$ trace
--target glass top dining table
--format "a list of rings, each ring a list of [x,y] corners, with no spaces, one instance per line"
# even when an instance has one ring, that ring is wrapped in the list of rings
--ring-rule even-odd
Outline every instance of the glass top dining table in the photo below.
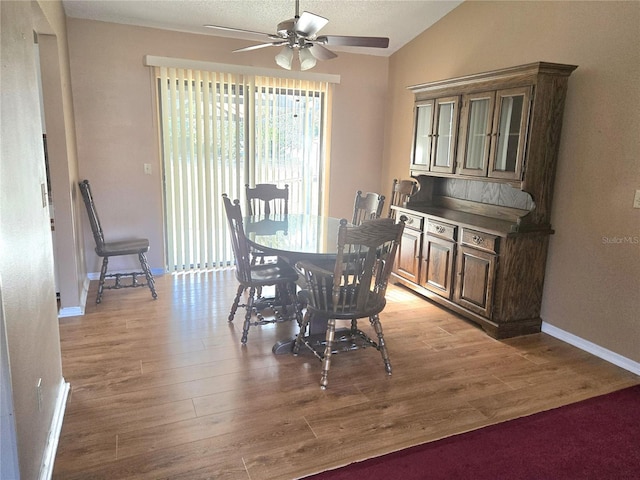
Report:
[[[292,265],[301,260],[309,260],[315,262],[329,261],[334,262],[337,252],[337,239],[341,219],[332,217],[303,214],[289,214],[287,215],[271,215],[267,217],[263,215],[245,216],[243,222],[246,237],[249,244],[263,253],[281,258]],[[271,348],[274,354],[290,354],[296,337],[279,341]],[[322,339],[326,331],[326,320],[320,321],[312,318],[309,327],[309,334]]]
[[[281,257],[291,264],[304,259],[326,259],[335,258],[337,250],[337,239],[340,222],[339,218],[306,214],[290,214],[286,215],[273,215],[267,216],[261,215],[245,216],[243,220],[245,232],[248,241],[251,245],[267,254]]]

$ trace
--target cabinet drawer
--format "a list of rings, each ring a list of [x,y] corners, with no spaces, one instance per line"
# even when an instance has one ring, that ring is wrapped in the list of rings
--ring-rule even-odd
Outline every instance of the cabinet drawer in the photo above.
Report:
[[[491,252],[496,253],[498,252],[499,241],[499,237],[479,231],[463,228],[462,230],[461,243],[472,247]]]
[[[422,231],[423,227],[424,217],[418,215],[410,214],[403,210],[398,210],[396,213],[396,218],[398,219],[403,215],[407,217],[405,224],[405,228],[414,229],[412,230]]]
[[[448,240],[455,241],[456,226],[451,225],[429,219],[427,223],[427,234],[435,236]]]

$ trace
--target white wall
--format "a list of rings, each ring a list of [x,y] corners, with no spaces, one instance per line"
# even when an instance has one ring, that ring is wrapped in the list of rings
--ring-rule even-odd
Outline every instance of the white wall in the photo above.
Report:
[[[0,479],[17,479],[20,477],[19,472],[18,455],[16,433],[15,417],[12,394],[11,377],[8,355],[8,345],[6,335],[4,316],[4,310],[2,300],[2,281],[0,277],[0,447]]]
[[[36,12],[42,18],[38,4],[30,2],[4,2],[0,3],[1,19],[1,84],[0,161],[0,274],[2,278],[2,306],[6,342],[0,342],[10,369],[10,388],[20,473],[23,479],[38,478],[46,452],[55,413],[63,383],[53,268],[53,254],[48,204],[43,204],[41,187],[46,184],[41,117],[34,38]],[[36,386],[41,383],[41,400],[39,403]]]

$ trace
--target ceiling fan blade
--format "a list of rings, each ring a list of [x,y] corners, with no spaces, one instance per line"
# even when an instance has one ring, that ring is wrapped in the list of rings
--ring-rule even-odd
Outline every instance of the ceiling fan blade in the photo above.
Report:
[[[315,14],[308,12],[304,11],[300,16],[297,21],[295,27],[295,32],[306,37],[312,37],[322,28],[327,24],[329,20],[325,18]]]
[[[336,54],[321,45],[314,44],[308,48],[316,59],[321,60],[329,60],[338,56]]]
[[[271,34],[260,32],[242,29],[230,27],[214,25],[207,24],[202,26],[209,28],[226,31],[242,33],[249,34],[264,36],[265,36],[269,37]]]
[[[234,53],[239,52],[249,51],[263,48],[267,47],[284,45],[289,43],[286,41],[282,41],[278,42],[273,42],[261,44],[254,45],[234,50],[233,51]]]
[[[364,47],[387,48],[389,44],[389,39],[385,37],[369,37],[347,36],[328,35],[319,37],[315,40],[323,45],[336,46],[351,46]]]

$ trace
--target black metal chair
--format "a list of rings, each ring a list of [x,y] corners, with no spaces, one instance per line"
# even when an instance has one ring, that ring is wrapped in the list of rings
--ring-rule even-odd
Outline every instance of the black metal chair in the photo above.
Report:
[[[371,346],[380,351],[387,373],[391,374],[391,366],[379,317],[386,304],[385,295],[389,277],[391,273],[397,248],[401,238],[406,218],[402,216],[397,224],[393,219],[385,218],[368,221],[359,226],[348,226],[346,218],[342,220],[338,235],[338,253],[333,270],[307,261],[301,261],[296,264],[296,269],[304,278],[306,285],[304,296],[307,302],[307,310],[300,326],[300,333],[296,339],[293,351],[297,355],[302,345],[308,347],[322,362],[321,388],[326,389],[328,382],[328,374],[335,342],[337,320],[350,320],[350,327],[338,342],[347,345],[343,350],[352,350],[361,346]],[[326,319],[327,323],[324,352],[318,351],[315,344],[304,334],[312,317],[316,319]],[[368,318],[377,336],[377,342],[373,340],[364,332],[358,328],[357,319]]]
[[[250,249],[244,231],[242,213],[239,200],[231,201],[226,194],[222,195],[229,226],[232,248],[236,262],[235,272],[239,285],[228,319],[232,323],[238,307],[243,306],[246,310],[241,342],[244,346],[247,342],[248,332],[251,325],[260,325],[296,319],[300,324],[301,320],[296,300],[295,289],[295,283],[298,278],[297,272],[289,265],[282,261],[274,263],[252,264]],[[273,319],[267,319],[260,315],[255,306],[256,296],[256,290],[266,286],[275,286],[279,297],[275,301],[281,308],[280,312],[276,311]],[[240,306],[240,300],[243,292],[249,289],[247,303]],[[252,321],[252,314],[256,314],[256,320]]]
[[[79,186],[86,208],[95,242],[95,250],[97,255],[103,258],[100,276],[96,303],[101,303],[104,289],[114,289],[149,286],[153,299],[157,298],[153,276],[146,258],[146,253],[149,249],[149,241],[145,238],[139,238],[120,241],[106,242],[99,218],[96,210],[90,185],[88,180],[83,180]],[[142,271],[138,272],[116,273],[107,274],[109,257],[137,254]],[[113,277],[116,282],[112,285],[105,285],[105,280]],[[121,283],[122,278],[131,278],[131,283]],[[137,279],[144,275],[145,281],[141,282]]]
[[[359,225],[363,222],[369,220],[380,218],[384,206],[385,196],[370,192],[363,196],[362,191],[357,191],[354,203],[354,212],[352,220],[352,225]]]

